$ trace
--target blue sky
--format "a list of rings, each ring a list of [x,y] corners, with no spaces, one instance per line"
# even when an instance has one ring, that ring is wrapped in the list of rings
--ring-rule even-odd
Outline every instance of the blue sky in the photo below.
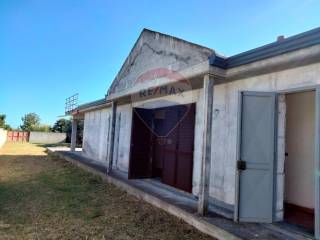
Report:
[[[39,114],[43,123],[52,124],[64,113],[64,104],[65,98],[75,93],[79,93],[80,103],[95,100],[103,97],[143,28],[148,28],[165,33],[212,48],[219,52],[229,56],[274,41],[278,35],[290,36],[320,26],[320,0],[309,0],[233,1],[229,0],[221,1],[164,1],[138,0],[134,1],[84,0],[0,0],[0,113],[7,114],[7,122],[14,127],[21,125],[21,116],[29,112],[35,112]]]

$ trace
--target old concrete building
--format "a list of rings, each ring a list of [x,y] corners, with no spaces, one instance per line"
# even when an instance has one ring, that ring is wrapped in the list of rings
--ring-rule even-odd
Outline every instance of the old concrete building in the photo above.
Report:
[[[108,171],[119,171],[126,174],[129,179],[147,178],[189,193],[198,198],[198,212],[204,215],[210,202],[227,211],[232,213],[235,221],[268,223],[285,221],[315,232],[315,237],[320,238],[319,146],[320,74],[320,28],[291,37],[278,39],[273,43],[230,57],[221,56],[211,49],[160,33],[148,30],[143,30],[104,98],[78,107],[72,111],[74,121],[73,128],[75,137],[77,119],[84,119],[83,152],[89,157],[108,167]],[[71,148],[75,147],[74,137]]]

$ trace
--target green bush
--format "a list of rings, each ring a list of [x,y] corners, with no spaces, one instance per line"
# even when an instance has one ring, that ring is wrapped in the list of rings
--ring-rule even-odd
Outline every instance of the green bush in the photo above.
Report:
[[[31,126],[30,131],[41,132],[51,132],[51,126],[49,125],[44,124],[40,124],[38,125],[33,125]]]

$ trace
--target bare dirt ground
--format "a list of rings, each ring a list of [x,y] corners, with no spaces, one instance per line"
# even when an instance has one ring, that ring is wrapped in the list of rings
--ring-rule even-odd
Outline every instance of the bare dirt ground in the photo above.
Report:
[[[83,171],[64,161],[47,156],[45,148],[27,143],[7,143],[0,151],[0,239],[104,239],[145,239],[182,239],[212,239],[176,218],[164,212],[129,195],[110,184],[105,183],[99,178]]]

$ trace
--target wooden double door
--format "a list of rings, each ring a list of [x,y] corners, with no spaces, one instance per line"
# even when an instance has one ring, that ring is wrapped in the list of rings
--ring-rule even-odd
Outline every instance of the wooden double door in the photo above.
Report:
[[[154,109],[150,109],[134,108],[133,114],[130,160],[129,169],[129,178],[158,178],[164,183],[177,188],[188,192],[192,191],[193,158],[194,142],[195,110],[195,104],[190,104],[186,105],[179,105]]]

